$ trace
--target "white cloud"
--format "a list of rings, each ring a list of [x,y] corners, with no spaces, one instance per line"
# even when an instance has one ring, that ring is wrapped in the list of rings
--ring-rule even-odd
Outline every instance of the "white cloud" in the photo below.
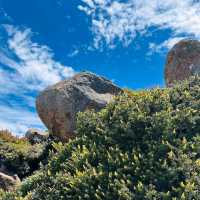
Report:
[[[200,38],[200,2],[193,0],[128,0],[124,2],[117,0],[82,0],[83,4],[79,8],[91,17],[92,26],[92,30],[95,36],[95,46],[98,47],[104,42],[111,47],[115,46],[117,40],[123,43],[125,46],[130,44],[134,40],[137,35],[143,35],[143,36],[147,33],[149,28],[153,27],[162,30],[170,29],[172,31],[173,37],[182,37],[182,35]]]
[[[11,19],[9,15],[8,17],[8,15],[3,8],[0,7],[0,20],[4,21],[2,20],[7,20],[11,21],[13,19]]]
[[[17,72],[27,83],[27,87],[30,86],[31,88],[40,89],[59,81],[64,78],[68,78],[74,74],[73,68],[61,65],[59,62],[54,61],[52,52],[47,46],[43,46],[38,44],[31,41],[31,33],[30,29],[28,29],[21,31],[17,29],[12,26],[6,26],[9,36],[11,37],[8,42],[9,49],[13,51],[20,61],[17,67],[12,65]]]
[[[18,135],[22,135],[26,132],[28,128],[36,127],[38,128],[42,128],[41,123],[36,113],[32,112],[29,111],[21,107],[4,105],[0,105],[0,111],[1,109],[0,116],[0,129],[7,129]]]
[[[68,54],[68,57],[73,57],[79,54],[79,50],[78,49],[74,49],[71,53]]]
[[[8,25],[4,26],[4,27],[8,34],[8,38],[0,49],[0,123],[0,129],[8,128],[15,133],[20,134],[24,133],[29,127],[43,127],[43,126],[34,110],[35,108],[34,101],[35,97],[42,89],[59,81],[71,77],[75,72],[71,67],[62,65],[62,64],[54,60],[54,56],[51,50],[47,46],[32,42],[32,33],[30,29],[26,29],[22,30],[18,28]]]
[[[147,53],[150,55],[151,55],[151,54],[156,52],[157,53],[161,53],[167,50],[167,51],[171,49],[174,45],[185,38],[186,37],[175,37],[173,38],[174,37],[170,38],[161,43],[162,44],[150,43],[149,46],[150,52]]]

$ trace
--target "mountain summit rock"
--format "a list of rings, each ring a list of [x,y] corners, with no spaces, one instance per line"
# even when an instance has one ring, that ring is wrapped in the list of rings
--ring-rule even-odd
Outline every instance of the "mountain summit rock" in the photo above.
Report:
[[[174,81],[180,81],[186,79],[188,79],[190,75],[200,74],[200,42],[197,40],[188,39],[184,39],[177,43],[169,52],[167,58],[165,70],[165,79],[167,87],[172,85]]]
[[[121,89],[108,80],[103,77],[101,77],[89,72],[84,72],[77,74],[70,79],[62,81],[50,87],[49,87],[39,94],[36,101],[36,105],[37,111],[40,117],[43,122],[47,127],[49,129],[50,133],[62,140],[66,140],[74,135],[74,131],[76,126],[76,116],[78,112],[87,110],[88,109],[93,109],[98,111],[106,106],[114,97],[116,94],[120,93]]]

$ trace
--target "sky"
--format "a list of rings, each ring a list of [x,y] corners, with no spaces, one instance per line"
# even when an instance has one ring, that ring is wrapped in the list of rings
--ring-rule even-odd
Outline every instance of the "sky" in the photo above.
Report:
[[[189,38],[200,39],[200,0],[41,0],[0,0],[0,129],[7,129],[18,135],[22,135],[26,132],[28,128],[34,128],[45,129],[37,114],[35,107],[35,99],[40,92],[48,86],[52,85],[64,79],[68,79],[78,72],[85,71],[90,71],[106,77],[121,87],[134,90],[165,86],[164,75],[164,69],[167,53],[174,44],[185,38]]]

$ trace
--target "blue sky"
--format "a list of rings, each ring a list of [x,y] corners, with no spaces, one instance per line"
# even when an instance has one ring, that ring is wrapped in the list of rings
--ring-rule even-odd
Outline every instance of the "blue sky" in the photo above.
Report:
[[[16,1],[12,0],[0,0],[0,129],[6,128],[19,135],[25,133],[28,128],[32,127],[44,129],[44,127],[39,119],[35,110],[35,98],[42,89],[63,79],[69,78],[79,71],[87,70],[104,76],[112,80],[119,86],[133,89],[142,89],[155,87],[157,86],[164,87],[164,68],[166,56],[168,51],[175,43],[184,38],[200,38],[200,0],[103,0],[20,0]]]

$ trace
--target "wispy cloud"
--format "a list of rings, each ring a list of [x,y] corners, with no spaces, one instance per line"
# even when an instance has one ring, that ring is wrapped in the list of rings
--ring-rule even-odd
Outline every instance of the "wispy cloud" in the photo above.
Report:
[[[115,0],[82,0],[83,4],[79,6],[80,10],[85,12],[87,15],[91,17],[92,29],[95,36],[94,43],[95,47],[99,47],[102,43],[106,43],[110,48],[115,47],[117,41],[122,42],[125,46],[130,44],[134,40],[137,35],[145,36],[148,32],[149,28],[153,27],[160,30],[171,30],[173,38],[182,37],[183,35],[198,38],[200,38],[200,27],[199,23],[200,19],[200,2],[193,0],[147,0],[129,0],[125,1]]]
[[[7,38],[0,49],[0,96],[0,108],[1,112],[0,117],[0,129],[7,128],[19,134],[25,131],[29,126],[42,127],[42,124],[36,115],[34,101],[35,97],[42,89],[59,81],[71,77],[75,72],[71,67],[62,65],[62,64],[54,60],[54,56],[52,51],[47,46],[32,42],[32,36],[33,34],[30,29],[22,29],[14,27],[10,25],[5,25],[4,28],[7,34]]]
[[[34,127],[37,128],[42,128],[42,126],[41,122],[38,117],[36,113],[34,112],[29,111],[22,107],[17,107],[16,105],[10,106],[12,105],[0,105],[0,111],[1,109],[0,116],[0,129],[7,129],[11,130],[14,134],[21,135],[22,135],[28,130],[26,129]]]
[[[27,29],[23,31],[17,29],[12,26],[5,26],[10,38],[8,41],[8,47],[17,57],[19,59],[18,66],[13,66],[14,70],[27,82],[27,86],[36,89],[40,89],[59,81],[64,78],[67,78],[73,75],[75,73],[71,67],[64,66],[58,62],[53,59],[53,54],[50,49],[46,46],[31,42],[31,30]]]
[[[186,37],[174,37],[170,38],[159,44],[155,43],[149,43],[149,48],[150,52],[149,50],[148,55],[152,55],[154,53],[162,53],[169,50],[177,43],[185,38]]]
[[[0,7],[0,22],[3,21],[12,21],[11,17],[8,15],[2,7]],[[0,2],[0,4],[1,4],[1,3]]]
[[[77,48],[75,49],[67,55],[69,56],[67,57],[72,57],[70,58],[77,56],[79,54],[79,50]]]

